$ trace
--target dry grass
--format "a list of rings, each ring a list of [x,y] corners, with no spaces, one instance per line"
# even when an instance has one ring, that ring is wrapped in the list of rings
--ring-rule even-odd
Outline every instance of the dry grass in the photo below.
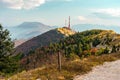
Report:
[[[58,28],[58,31],[66,36],[72,35],[76,33],[75,32],[66,28]]]
[[[56,65],[52,65],[40,68],[36,68],[38,69],[27,71],[29,72],[24,71],[21,73],[19,73],[9,78],[9,80],[34,80],[38,79],[45,80],[72,80],[74,76],[79,75],[77,74],[81,75],[86,73],[92,70],[92,67],[102,64],[105,62],[116,61],[114,60],[120,59],[120,52],[116,52],[118,53],[107,54],[99,56],[91,56],[87,58],[85,58],[81,60],[82,59],[76,59],[78,60],[64,62],[62,65],[62,69],[60,73],[57,69],[57,66]]]

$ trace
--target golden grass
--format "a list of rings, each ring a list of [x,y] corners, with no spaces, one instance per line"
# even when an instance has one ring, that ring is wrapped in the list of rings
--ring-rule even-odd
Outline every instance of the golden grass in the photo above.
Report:
[[[92,70],[93,67],[104,63],[104,62],[108,62],[113,61],[120,59],[120,52],[116,52],[118,53],[106,54],[99,56],[92,56],[85,58],[81,60],[82,59],[78,59],[76,60],[63,62],[62,67],[62,69],[60,73],[57,69],[57,65],[50,65],[45,67],[34,69],[36,70],[24,71],[13,76],[8,79],[11,80],[38,80],[36,79],[41,80],[39,79],[44,80],[73,80],[73,77],[77,75],[81,75],[86,73]]]
[[[58,28],[57,30],[61,33],[65,35],[66,36],[72,35],[76,33],[75,32],[66,28]]]

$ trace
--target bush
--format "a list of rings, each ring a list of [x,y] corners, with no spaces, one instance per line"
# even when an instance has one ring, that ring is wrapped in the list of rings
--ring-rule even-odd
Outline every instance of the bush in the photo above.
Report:
[[[109,53],[109,48],[107,46],[104,50],[104,53],[107,54]]]
[[[70,56],[70,60],[72,60],[79,59],[79,56],[74,53],[71,53]]]
[[[96,54],[96,55],[100,55],[104,53],[104,49],[102,48],[100,48]]]

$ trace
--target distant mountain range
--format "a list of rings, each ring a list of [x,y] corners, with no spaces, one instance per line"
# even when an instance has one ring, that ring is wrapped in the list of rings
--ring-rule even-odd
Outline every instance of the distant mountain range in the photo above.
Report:
[[[39,22],[25,22],[17,26],[11,27],[7,27],[7,28],[10,32],[11,33],[11,37],[14,39],[19,39],[17,40],[22,39],[29,39],[41,34],[50,30],[54,28],[56,26],[52,27]]]
[[[13,39],[18,39],[16,40],[23,39],[27,39],[27,40],[34,37],[39,35],[50,30],[59,27],[57,26],[51,26],[44,24],[40,22],[25,22],[17,26],[11,27],[7,27],[8,30],[10,30],[11,36]],[[76,31],[80,31],[79,32],[87,30],[96,29],[110,30],[114,30],[115,32],[120,33],[120,30],[117,28],[120,28],[120,26],[112,26],[108,25],[110,26],[105,25],[93,24],[76,24],[78,25],[73,25],[71,28]]]
[[[106,25],[92,24],[76,24],[78,25],[73,25],[72,28],[73,30],[81,32],[82,31],[94,29],[98,29],[109,30],[113,30],[118,33],[120,33],[120,28],[119,30],[120,26],[118,26]]]
[[[53,29],[58,28],[58,26],[51,26],[44,24],[40,22],[25,22],[17,26],[11,27],[5,27],[10,31],[12,39],[16,39],[15,42],[15,47],[19,45],[25,41],[26,41],[33,38],[34,37],[46,32]],[[120,26],[112,26],[108,25],[110,26],[105,25],[93,24],[76,24],[78,25],[73,25],[71,28],[76,31],[80,31],[79,32],[87,30],[96,29],[110,30],[114,30],[115,32],[120,33],[120,28],[119,30]]]

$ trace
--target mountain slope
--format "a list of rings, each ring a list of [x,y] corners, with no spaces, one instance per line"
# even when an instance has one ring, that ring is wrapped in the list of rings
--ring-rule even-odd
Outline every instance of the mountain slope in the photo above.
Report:
[[[61,41],[58,41],[58,43],[54,43],[47,46],[35,49],[34,52],[30,52],[33,54],[30,54],[24,57],[19,61],[22,66],[21,67],[26,70],[33,69],[39,67],[48,67],[40,71],[39,69],[35,69],[39,71],[37,71],[33,70],[30,75],[25,72],[21,73],[20,75],[24,75],[25,74],[29,76],[30,77],[35,77],[36,80],[39,76],[40,79],[42,74],[45,78],[49,79],[53,79],[53,76],[55,76],[55,80],[60,80],[56,78],[57,77],[62,76],[69,80],[75,74],[82,73],[80,74],[86,73],[86,72],[91,70],[92,66],[97,66],[95,65],[101,64],[106,61],[112,61],[120,58],[120,54],[118,54],[120,50],[120,35],[111,30],[99,30],[95,29],[97,30],[89,30],[82,32],[76,33],[72,35],[62,39]],[[57,61],[58,63],[58,53],[59,51],[61,55],[62,69],[60,72],[57,70],[58,66]],[[69,32],[69,31],[62,32],[65,30],[60,29],[61,30],[57,29],[58,30],[63,34]],[[37,77],[33,75],[36,73]],[[62,72],[63,73],[61,76],[61,72]],[[56,75],[59,74],[60,73],[60,75]],[[109,54],[112,53],[114,54]],[[69,75],[69,79],[68,77]],[[56,73],[57,72],[59,73]]]
[[[120,52],[116,52],[118,53],[108,54],[103,55],[99,56],[96,56],[88,57],[84,59],[80,59],[80,58],[74,60],[68,61],[62,61],[62,69],[59,73],[58,66],[59,65],[55,65],[47,64],[45,67],[45,65],[41,67],[27,71],[25,70],[14,75],[9,78],[11,80],[15,80],[19,79],[24,80],[40,80],[38,79],[44,80],[48,80],[46,79],[53,80],[73,80],[74,78],[74,77],[78,79],[75,79],[76,80],[80,80],[77,78],[79,78],[80,77],[76,75],[78,75],[82,76],[83,74],[87,73],[92,70],[92,68],[98,65],[103,65],[104,62],[108,62],[118,60],[116,59],[120,59]],[[113,70],[113,73],[109,76],[113,76],[116,77],[113,75],[114,71],[114,70],[118,70],[118,68],[116,65],[119,65],[118,64],[114,65],[115,68],[111,70]],[[43,60],[39,60],[39,63],[43,62],[41,61]],[[106,75],[108,75],[109,70],[108,72],[107,70]],[[93,78],[95,78],[95,77],[93,74]],[[97,76],[96,78],[98,78],[98,74]],[[25,67],[28,68],[28,66]],[[105,79],[108,80],[110,79]],[[120,71],[116,71],[118,72]],[[102,75],[101,73],[100,75]],[[89,79],[88,77],[87,79]],[[91,78],[90,80],[92,80]],[[118,75],[119,77],[119,74]],[[78,77],[75,77],[76,76]]]
[[[67,33],[67,36],[72,35],[75,33],[75,32],[66,28],[56,28],[58,29],[54,29],[42,34],[35,37],[25,42],[17,47],[16,48],[15,52],[16,51],[15,53],[22,53],[26,54],[31,51],[32,51],[37,48],[44,46],[48,46],[50,43],[54,43],[57,42],[65,37]],[[63,32],[65,33],[62,33]]]

